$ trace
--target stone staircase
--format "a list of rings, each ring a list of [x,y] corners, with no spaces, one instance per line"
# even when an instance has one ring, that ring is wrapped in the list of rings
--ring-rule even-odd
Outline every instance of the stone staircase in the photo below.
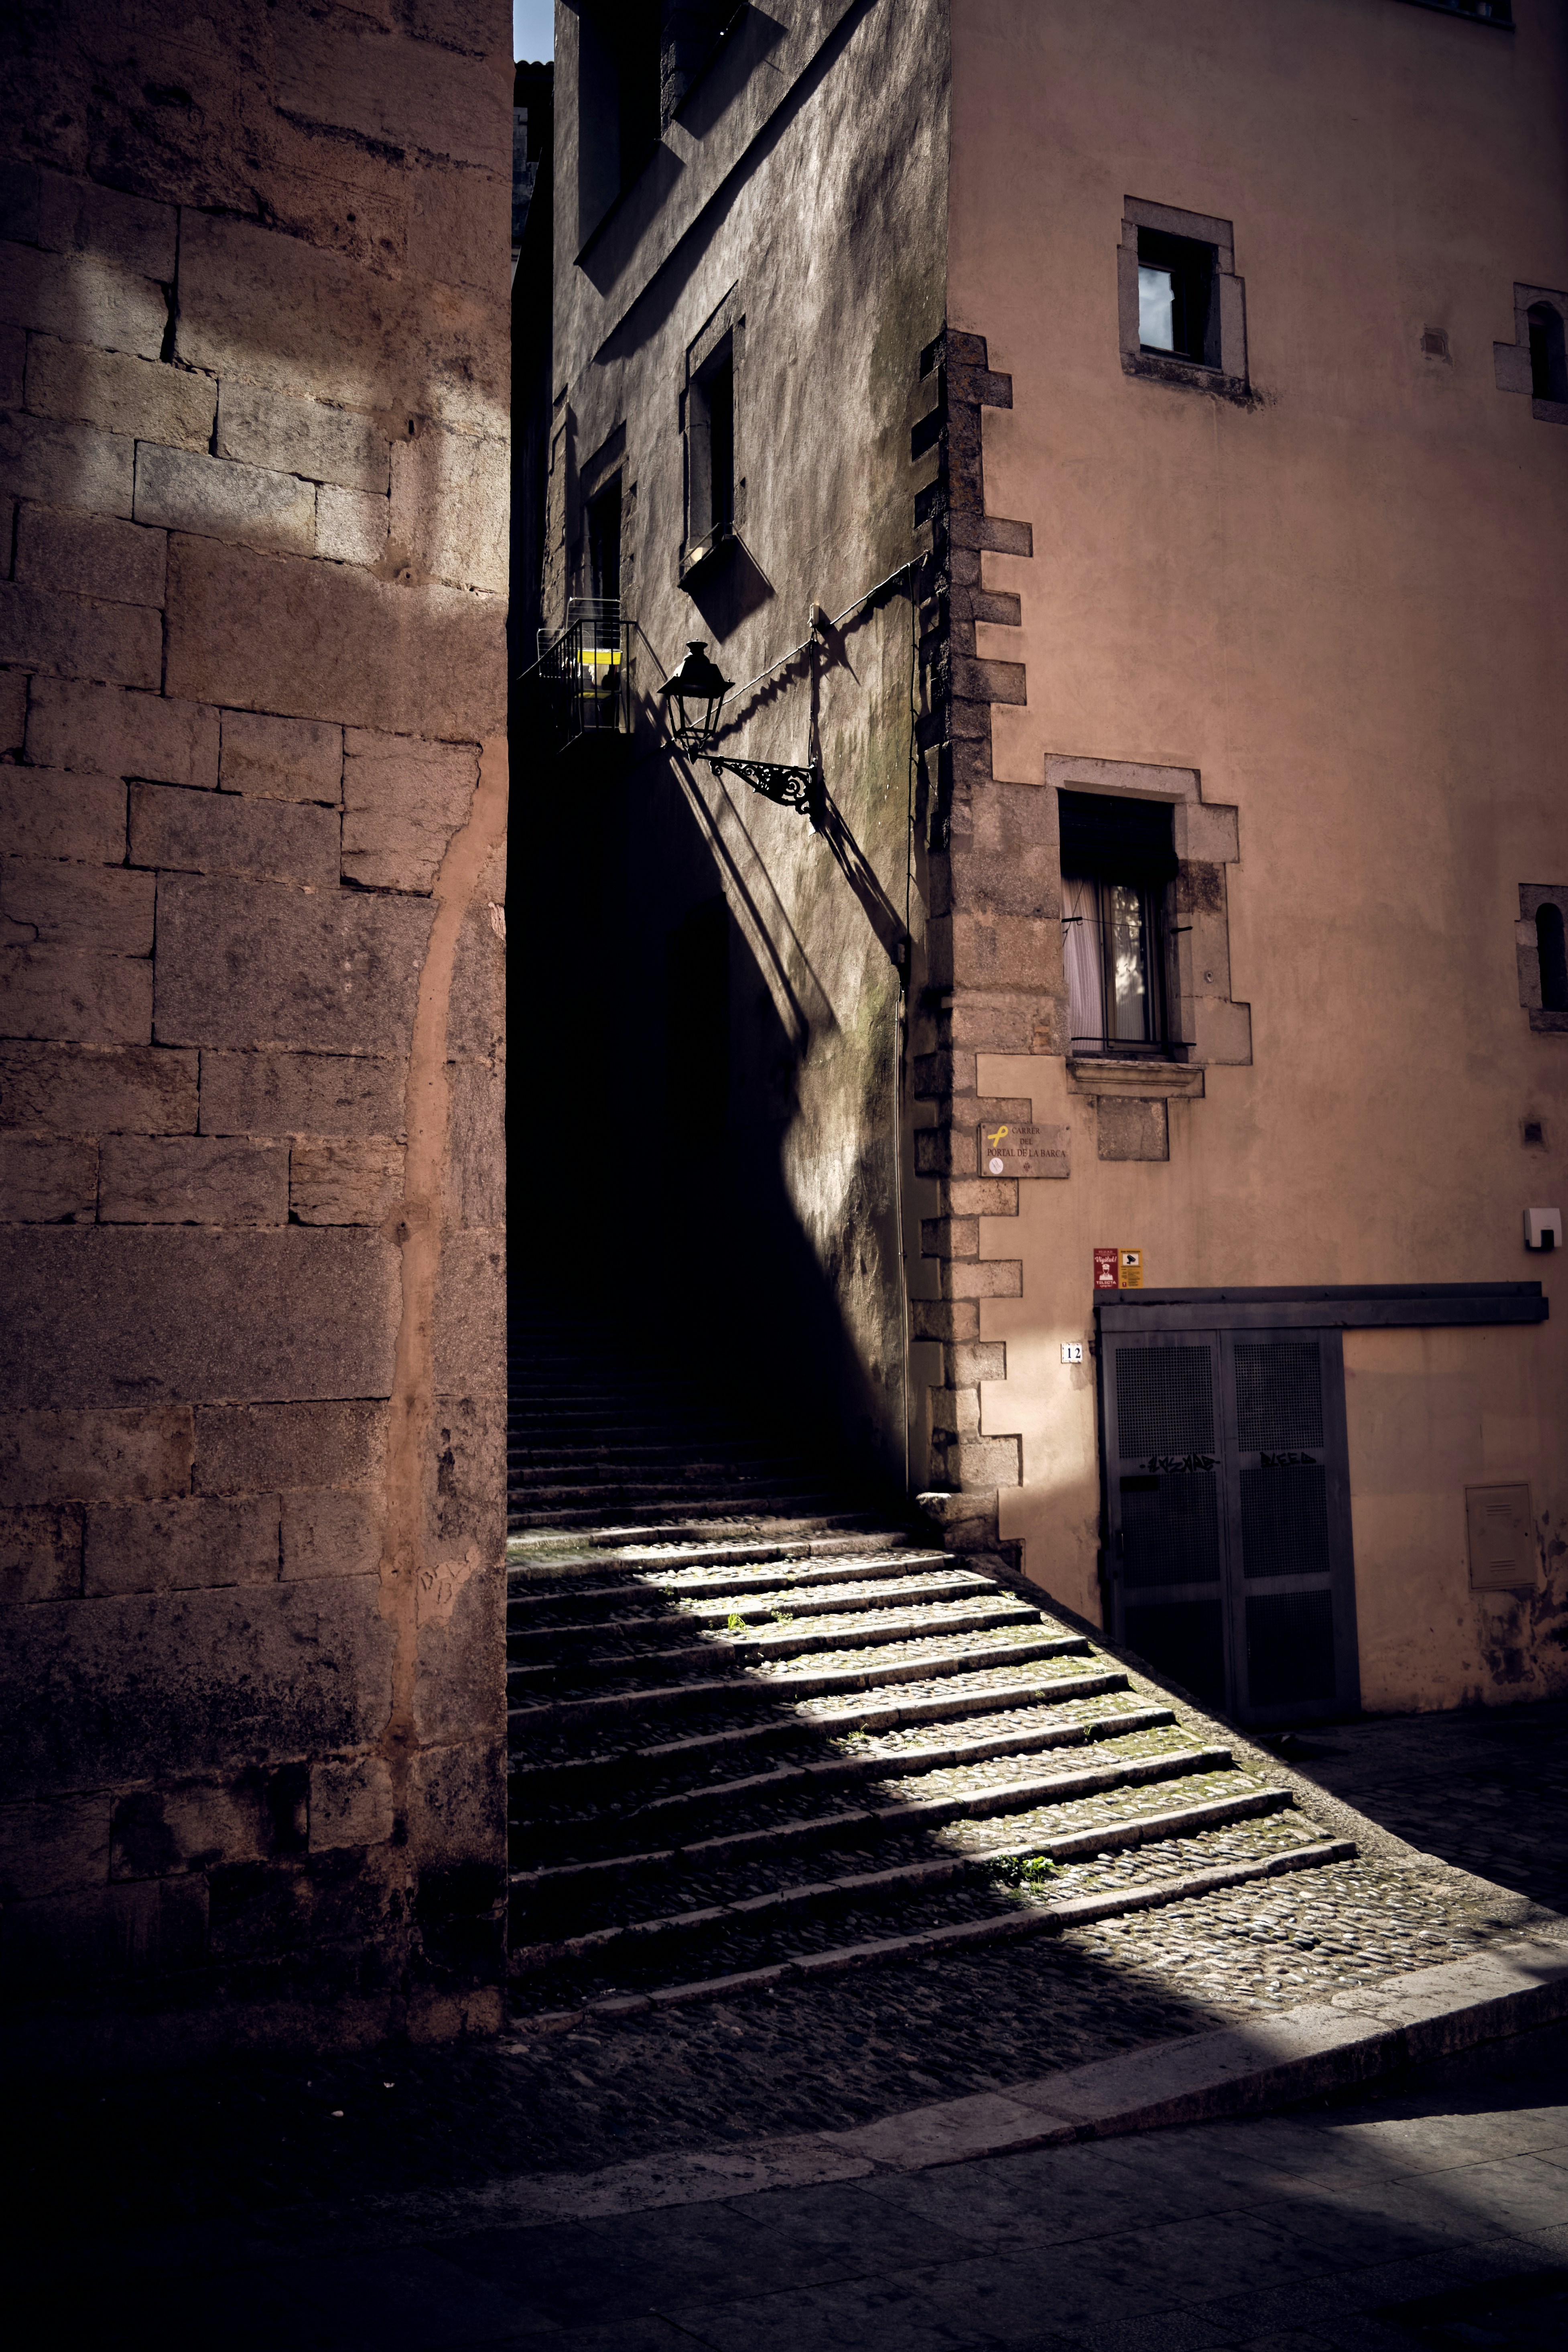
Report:
[[[991,1559],[948,1556],[912,1518],[865,1507],[788,1454],[760,1445],[694,1385],[567,1339],[562,1322],[513,1323],[509,1478],[508,1686],[510,1751],[510,1969],[518,2022],[548,2025],[595,2005],[645,2007],[1078,1924],[1352,1856],[1295,1808],[1293,1790],[1243,1767],[1185,1704],[1110,1656]]]

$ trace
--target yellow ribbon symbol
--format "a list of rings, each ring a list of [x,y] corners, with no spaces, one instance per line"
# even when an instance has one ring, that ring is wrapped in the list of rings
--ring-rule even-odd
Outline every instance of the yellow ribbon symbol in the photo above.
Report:
[[[988,1139],[990,1149],[994,1150],[1001,1141],[1008,1133],[1010,1129],[1005,1125],[1002,1125]]]

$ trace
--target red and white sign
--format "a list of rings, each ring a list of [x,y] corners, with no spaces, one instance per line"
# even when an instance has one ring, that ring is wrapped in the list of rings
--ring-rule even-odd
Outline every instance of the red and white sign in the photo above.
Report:
[[[1096,1291],[1103,1289],[1115,1290],[1120,1287],[1119,1265],[1120,1251],[1116,1246],[1093,1248],[1093,1286]]]

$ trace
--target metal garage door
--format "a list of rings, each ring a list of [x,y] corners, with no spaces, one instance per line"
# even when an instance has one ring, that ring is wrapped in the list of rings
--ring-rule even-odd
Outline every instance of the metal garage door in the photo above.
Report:
[[[1245,1329],[1105,1335],[1101,1358],[1113,1625],[1116,1635],[1200,1699],[1243,1720],[1268,1726],[1353,1709],[1358,1702],[1353,1591],[1340,1331]]]

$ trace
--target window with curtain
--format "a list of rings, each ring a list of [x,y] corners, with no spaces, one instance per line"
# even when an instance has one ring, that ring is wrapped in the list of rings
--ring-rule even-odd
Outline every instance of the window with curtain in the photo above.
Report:
[[[1168,1020],[1166,895],[1175,870],[1170,805],[1110,796],[1060,792],[1062,919],[1069,1011],[1069,1051],[1077,1055],[1163,1053],[1173,1043]]]

